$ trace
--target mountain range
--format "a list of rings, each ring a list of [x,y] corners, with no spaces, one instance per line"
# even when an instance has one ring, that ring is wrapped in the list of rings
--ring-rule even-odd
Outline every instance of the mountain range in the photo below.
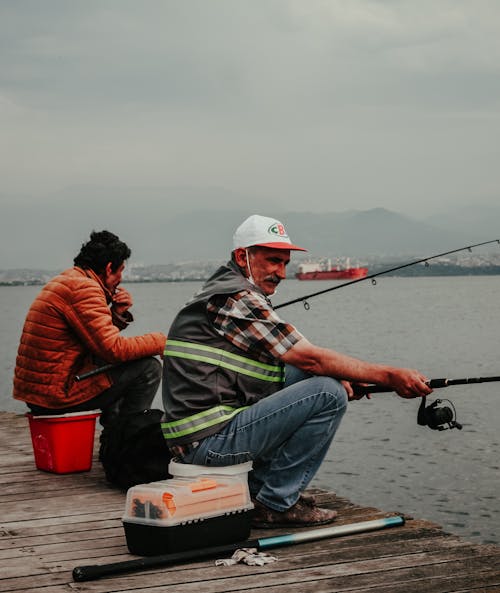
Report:
[[[202,190],[187,188],[164,188],[103,190],[75,187],[39,200],[22,197],[0,196],[3,204],[0,225],[0,269],[28,267],[50,269],[60,269],[68,266],[91,231],[106,228],[116,233],[132,247],[134,263],[155,264],[184,261],[224,260],[230,252],[233,231],[249,214],[258,213],[277,218],[284,222],[294,242],[307,248],[309,257],[353,257],[358,258],[396,256],[424,256],[472,244],[500,238],[500,207],[478,205],[444,211],[438,215],[416,218],[382,208],[336,212],[285,211],[270,203],[255,200],[217,188]]]

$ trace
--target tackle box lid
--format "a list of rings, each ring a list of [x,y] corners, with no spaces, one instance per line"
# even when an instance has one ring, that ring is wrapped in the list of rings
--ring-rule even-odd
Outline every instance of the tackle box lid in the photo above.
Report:
[[[185,477],[176,477],[167,480],[134,486],[128,490],[123,523],[137,523],[160,527],[165,527],[251,510],[253,506],[249,493],[246,473],[239,475],[221,475]]]

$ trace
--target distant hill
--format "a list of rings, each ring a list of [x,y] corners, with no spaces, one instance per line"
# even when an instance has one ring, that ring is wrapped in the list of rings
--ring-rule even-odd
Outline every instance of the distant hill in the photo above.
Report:
[[[440,228],[432,223],[419,221],[388,210],[379,208],[366,211],[351,211],[338,213],[282,212],[265,212],[271,216],[275,216],[284,222],[294,242],[308,249],[308,256],[348,256],[352,257],[430,255],[436,251],[457,248],[467,244],[497,238],[492,236],[464,229],[454,230],[452,226]],[[216,212],[204,210],[193,214],[176,216],[162,227],[165,232],[165,243],[170,246],[164,254],[173,259],[219,258],[230,252],[233,231],[249,212],[237,211]]]
[[[383,256],[401,254],[425,254],[462,241],[464,237],[459,233],[439,230],[431,225],[382,208],[370,210],[320,214],[294,213],[287,215],[288,226],[295,240],[307,246],[310,252],[344,256],[363,256],[374,255]]]
[[[91,230],[107,228],[121,236],[132,248],[132,258],[135,263],[158,264],[191,260],[225,259],[230,252],[233,230],[248,214],[257,213],[276,217],[285,223],[293,240],[307,248],[310,257],[423,256],[477,242],[494,239],[499,236],[500,207],[480,206],[458,209],[420,220],[381,208],[320,213],[284,211],[275,204],[217,188],[204,189],[184,187],[154,188],[98,188],[78,186],[37,199],[27,196],[0,196],[2,203],[2,215],[0,219],[0,269],[20,268],[60,269],[70,265],[81,244],[87,240]]]

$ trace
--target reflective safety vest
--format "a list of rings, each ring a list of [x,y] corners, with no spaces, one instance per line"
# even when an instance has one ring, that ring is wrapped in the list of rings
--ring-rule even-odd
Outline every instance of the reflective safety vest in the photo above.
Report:
[[[276,359],[265,363],[251,358],[219,334],[213,327],[206,312],[208,300],[219,294],[233,294],[244,289],[257,290],[241,274],[235,265],[230,263],[218,270],[195,297],[179,312],[170,329],[164,356],[163,399],[165,410],[165,417],[162,426],[164,436],[170,444],[183,444],[193,442],[217,432],[238,413],[250,405],[282,388],[284,379],[284,365]]]

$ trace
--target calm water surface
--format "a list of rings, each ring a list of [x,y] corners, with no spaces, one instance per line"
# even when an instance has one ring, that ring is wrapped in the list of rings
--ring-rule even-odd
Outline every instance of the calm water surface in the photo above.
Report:
[[[500,543],[500,504],[498,494],[500,482],[499,383],[437,389],[432,397],[451,398],[464,430],[436,431],[416,425],[418,402],[399,398],[393,394],[382,394],[351,404],[328,456],[313,485],[330,489],[357,502],[436,521],[450,531],[473,541]],[[500,337],[500,277],[383,278],[374,287],[367,281],[312,299],[309,312],[298,303],[282,309],[281,316],[293,323],[312,341],[367,360],[417,368],[432,378],[500,375],[499,341]],[[26,311],[38,291],[39,287],[0,287],[0,410],[24,412],[23,405],[11,399],[11,382],[19,336]],[[127,331],[130,335],[155,330],[167,331],[176,312],[198,287],[199,283],[152,283],[127,286],[133,294],[135,322]],[[275,304],[334,285],[330,283],[288,280],[282,285],[274,299]],[[154,404],[161,406],[159,395]]]

